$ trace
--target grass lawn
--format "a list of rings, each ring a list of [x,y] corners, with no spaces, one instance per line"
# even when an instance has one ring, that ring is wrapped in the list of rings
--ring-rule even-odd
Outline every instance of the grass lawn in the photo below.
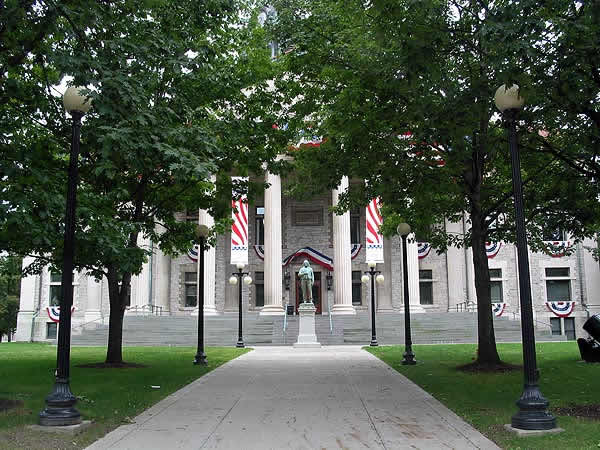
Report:
[[[206,348],[208,367],[192,365],[196,348],[176,347],[124,347],[124,361],[132,363],[144,364],[146,368],[103,369],[77,368],[78,364],[104,362],[106,348],[96,347],[73,347],[71,353],[71,390],[79,399],[76,406],[84,419],[94,420],[94,425],[80,434],[73,436],[27,430],[24,425],[37,423],[38,414],[44,407],[44,398],[52,390],[56,360],[56,346],[44,344],[5,343],[0,345],[0,399],[20,400],[24,403],[21,408],[0,412],[0,449],[26,448],[31,449],[46,449],[53,448],[68,449],[83,448],[119,425],[127,422],[136,415],[173,392],[226,362],[250,350],[247,349],[225,348]],[[158,385],[161,389],[152,389],[151,385]]]
[[[523,375],[521,370],[509,373],[479,374],[466,373],[456,370],[457,366],[472,362],[476,351],[476,345],[467,344],[463,345],[420,345],[412,346],[418,362],[416,366],[401,366],[404,346],[365,347],[372,353],[423,388],[504,449],[600,449],[600,421],[555,414],[559,427],[566,429],[561,434],[519,438],[503,429],[503,424],[511,423],[511,417],[517,410],[515,403],[522,391]],[[573,342],[537,344],[537,360],[541,375],[540,382],[541,391],[550,403],[550,408],[567,406],[571,404],[600,404],[600,364],[589,364],[581,362],[577,344]],[[503,361],[522,365],[522,349],[520,344],[498,344],[498,350]]]

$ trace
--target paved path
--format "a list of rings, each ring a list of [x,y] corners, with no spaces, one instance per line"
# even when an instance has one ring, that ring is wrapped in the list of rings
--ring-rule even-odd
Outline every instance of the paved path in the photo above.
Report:
[[[498,447],[413,383],[364,350],[352,345],[317,349],[297,349],[290,347],[260,347],[220,367],[168,397],[135,418],[135,423],[120,427],[92,445],[89,449],[295,449],[498,449]]]

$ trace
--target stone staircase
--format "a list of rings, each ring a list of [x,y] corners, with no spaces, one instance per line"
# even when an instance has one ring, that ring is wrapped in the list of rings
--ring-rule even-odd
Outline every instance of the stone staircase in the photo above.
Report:
[[[137,316],[129,315],[124,318],[123,343],[127,346],[195,346],[197,341],[197,317],[183,316]],[[476,313],[428,313],[411,315],[412,340],[416,344],[455,343],[477,343],[477,330]],[[244,342],[247,346],[266,345],[291,345],[296,342],[299,330],[298,316],[287,316],[287,330],[283,330],[284,316],[261,316],[252,313],[244,314],[243,329]],[[319,342],[323,345],[342,345],[346,344],[369,345],[371,338],[371,325],[369,312],[360,312],[354,316],[332,316],[333,330],[330,330],[330,317],[317,315],[316,320],[316,332]],[[206,316],[205,321],[205,345],[210,346],[232,346],[237,343],[238,314],[227,313],[219,316]],[[376,318],[377,340],[380,345],[404,344],[404,315],[398,313],[378,314]],[[108,325],[100,325],[96,328],[74,332],[72,336],[72,344],[82,346],[106,346],[108,331]],[[493,320],[497,342],[521,342],[520,322],[503,318]],[[536,341],[565,341],[565,336],[552,336],[548,327],[536,329]]]

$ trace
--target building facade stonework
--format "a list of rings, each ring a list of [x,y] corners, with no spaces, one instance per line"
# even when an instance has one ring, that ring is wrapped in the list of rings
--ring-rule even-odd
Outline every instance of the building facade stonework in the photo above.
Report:
[[[348,188],[348,179],[343,179],[338,189],[308,201],[299,201],[283,195],[279,176],[267,174],[271,187],[248,207],[249,256],[246,268],[254,282],[243,286],[242,308],[249,313],[273,315],[283,314],[287,305],[296,305],[299,294],[296,275],[304,259],[310,259],[302,250],[309,249],[332,263],[332,269],[312,258],[311,264],[315,275],[314,293],[320,304],[318,310],[320,314],[352,314],[370,309],[370,283],[362,284],[359,279],[368,269],[365,254],[365,208],[334,217],[331,208],[337,201],[337,194]],[[598,247],[596,242],[590,240],[578,245],[572,254],[565,256],[529,252],[535,326],[551,328],[554,334],[566,334],[570,339],[582,333],[581,326],[590,314],[600,312],[600,267],[588,249]],[[472,254],[470,249],[451,247],[440,255],[433,249],[419,253],[417,243],[409,239],[408,260],[411,311],[417,313],[445,312],[449,313],[471,310],[476,306]],[[149,241],[140,239],[139,244],[152,250],[152,255],[139,275],[132,278],[129,306],[126,314],[197,315],[196,279],[198,264],[185,254],[171,259]],[[61,277],[46,270],[40,274],[22,279],[20,309],[16,337],[20,341],[42,341],[53,337],[56,330],[49,308],[55,305]],[[230,263],[230,234],[218,237],[215,248],[206,253],[204,286],[205,312],[208,316],[238,312],[238,287],[228,284],[228,278],[238,269]],[[516,250],[512,244],[503,243],[488,259],[492,284],[492,301],[503,306],[503,315],[511,319],[519,320],[519,295]],[[84,326],[107,322],[109,304],[106,280],[98,281],[80,272],[74,279],[73,334],[79,333]],[[384,238],[384,263],[376,265],[385,277],[383,285],[376,285],[377,313],[399,314],[403,312],[402,255],[399,237]],[[563,318],[548,309],[547,301],[576,301],[573,311]],[[204,211],[199,214],[179,214],[179,220],[199,221],[210,226],[214,222]],[[465,233],[466,223],[445,223],[448,230],[457,233]],[[298,256],[283,267],[283,260],[299,251]],[[29,265],[30,259],[26,258],[23,265]]]

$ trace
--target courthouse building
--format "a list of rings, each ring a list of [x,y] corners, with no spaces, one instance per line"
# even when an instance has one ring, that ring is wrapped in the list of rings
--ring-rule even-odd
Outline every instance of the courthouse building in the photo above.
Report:
[[[204,298],[206,315],[238,313],[238,287],[228,284],[229,277],[238,270],[232,263],[232,252],[240,242],[248,247],[246,271],[253,279],[252,285],[243,285],[243,308],[247,314],[283,315],[287,305],[297,306],[301,296],[296,274],[305,259],[309,260],[314,271],[313,297],[319,314],[353,315],[370,309],[370,283],[361,284],[361,276],[367,270],[367,246],[378,245],[383,259],[376,267],[384,276],[384,283],[376,286],[376,309],[378,313],[399,314],[403,313],[402,256],[399,237],[373,242],[381,237],[372,235],[372,229],[380,220],[376,202],[338,216],[329,211],[337,203],[338,193],[347,190],[350,182],[345,177],[337,189],[305,203],[282,195],[282,181],[278,175],[266,173],[267,188],[262,197],[248,205],[239,229],[218,238],[216,247],[205,252]],[[585,247],[595,247],[593,240],[580,245],[568,257],[562,254],[561,247],[571,245],[567,237],[555,233],[550,237],[557,250],[551,254],[530,253],[530,271],[536,327],[545,327],[554,334],[565,334],[570,339],[582,334],[581,325],[588,315],[600,311],[600,266]],[[474,309],[476,302],[472,253],[469,249],[451,247],[440,255],[426,243],[413,242],[408,245],[408,271],[411,312],[427,314],[433,312],[453,313]],[[128,314],[197,315],[197,264],[194,250],[175,258],[165,255],[152,242],[140,240],[140,245],[153,250],[140,275],[132,277]],[[16,339],[24,341],[53,339],[56,334],[58,297],[60,292],[60,274],[46,270],[39,275],[23,278]],[[515,245],[490,242],[487,247],[494,314],[519,320],[518,270]],[[85,324],[107,323],[109,303],[106,281],[98,282],[84,273],[77,273],[74,279],[74,302],[73,321],[74,333]],[[204,211],[179,214],[179,219],[212,225],[212,218]],[[468,230],[464,223],[444,223],[449,232],[461,234]]]

